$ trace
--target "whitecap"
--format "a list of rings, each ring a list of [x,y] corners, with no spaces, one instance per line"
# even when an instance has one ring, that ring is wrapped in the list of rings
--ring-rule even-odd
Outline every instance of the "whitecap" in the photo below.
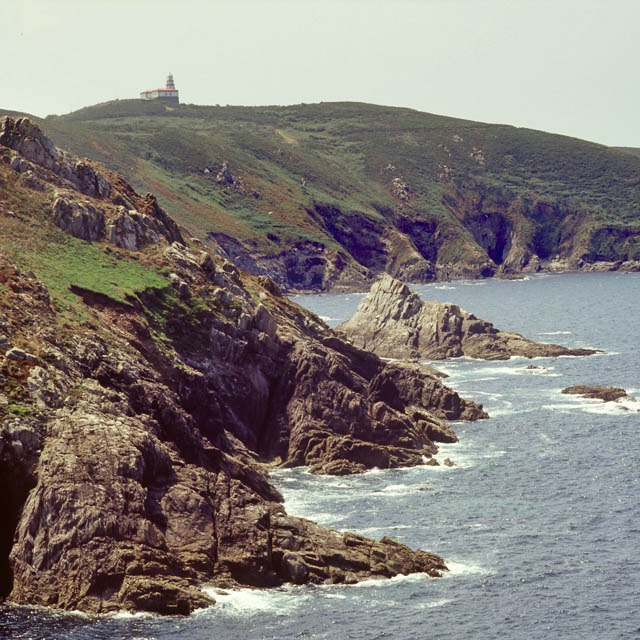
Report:
[[[419,606],[422,608],[434,608],[444,606],[451,603],[453,601],[450,599],[440,599],[442,600],[433,601],[431,602],[423,603]]]
[[[446,564],[449,569],[448,573],[443,573],[447,577],[452,577],[468,575],[491,575],[496,572],[479,565],[452,561],[448,560],[447,559]]]
[[[374,493],[382,493],[390,495],[401,495],[409,492],[413,492],[415,490],[408,485],[404,484],[396,484],[394,485],[388,485],[383,488],[374,490]]]
[[[387,469],[381,469],[377,467],[373,467],[373,468],[368,470],[362,474],[360,475],[377,475],[385,473],[391,470]]]
[[[640,410],[640,404],[636,401],[627,401],[625,402],[610,402],[595,404],[583,408],[584,411],[588,413],[611,415],[632,415]]]

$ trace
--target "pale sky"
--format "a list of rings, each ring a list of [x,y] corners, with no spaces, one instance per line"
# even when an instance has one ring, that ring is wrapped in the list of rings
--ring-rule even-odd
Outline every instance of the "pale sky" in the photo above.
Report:
[[[0,18],[3,59],[0,65],[0,107],[39,115],[61,114],[106,100],[138,97],[140,91],[163,86],[168,72],[173,72],[182,102],[201,104],[290,104],[345,100],[409,107],[432,113],[533,128],[587,139],[605,144],[640,147],[640,80],[638,69],[640,46],[640,0],[275,0],[0,0]]]

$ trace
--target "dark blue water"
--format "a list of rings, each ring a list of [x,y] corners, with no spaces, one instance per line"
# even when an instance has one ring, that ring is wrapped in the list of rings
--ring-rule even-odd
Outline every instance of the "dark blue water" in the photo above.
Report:
[[[300,469],[276,472],[274,479],[285,496],[287,510],[340,530],[349,529],[378,539],[387,534],[405,543],[439,553],[447,559],[451,575],[439,580],[418,575],[352,586],[294,587],[270,591],[242,590],[220,598],[217,606],[183,619],[152,617],[89,617],[13,607],[0,609],[0,636],[16,638],[208,638],[351,638],[526,639],[547,638],[607,640],[640,637],[640,412],[640,402],[624,406],[562,395],[560,389],[578,383],[622,386],[640,398],[640,274],[564,274],[514,281],[463,282],[414,287],[425,298],[456,303],[503,329],[514,330],[536,340],[603,349],[607,354],[586,358],[535,359],[540,370],[526,370],[531,361],[518,359],[497,363],[460,359],[435,364],[451,376],[447,382],[464,396],[483,403],[492,418],[474,424],[455,423],[461,443],[442,446],[438,459],[449,457],[458,465],[372,472],[347,478],[315,477]],[[351,315],[361,295],[321,295],[295,298],[335,325]]]

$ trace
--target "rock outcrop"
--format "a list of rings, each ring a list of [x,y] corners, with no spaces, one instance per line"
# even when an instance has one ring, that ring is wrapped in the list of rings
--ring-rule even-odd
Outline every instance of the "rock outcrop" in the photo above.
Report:
[[[401,388],[389,391],[396,373],[374,356],[325,334],[320,324],[280,298],[281,310],[261,304],[251,307],[238,273],[229,264],[207,271],[173,245],[171,267],[197,291],[211,278],[227,286],[219,307],[202,317],[194,340],[184,319],[169,316],[165,330],[173,356],[161,353],[142,321],[156,302],[153,292],[142,295],[145,307],[137,309],[82,291],[83,299],[112,331],[77,330],[63,337],[50,330],[38,343],[33,323],[54,320],[46,299],[25,310],[33,320],[20,326],[11,322],[8,332],[22,344],[26,339],[44,367],[22,358],[9,373],[14,384],[26,379],[18,399],[25,412],[34,412],[43,437],[35,459],[26,466],[18,436],[5,435],[11,457],[4,456],[7,476],[25,478],[6,498],[12,519],[3,524],[6,554],[10,538],[11,601],[98,612],[123,608],[182,614],[213,603],[200,589],[201,584],[271,586],[289,582],[354,582],[367,577],[422,571],[434,576],[446,568],[441,558],[385,540],[379,542],[328,530],[287,514],[258,459],[268,459],[288,465],[311,464],[319,471],[352,472],[368,468],[418,464],[437,449],[430,438],[446,425],[429,410],[419,371],[413,372],[415,391],[405,399]],[[17,294],[33,283],[3,261],[4,282]],[[477,413],[471,404],[459,401],[458,413]],[[452,393],[441,389],[445,410],[458,406],[447,399]],[[264,289],[258,288],[265,302],[274,303]],[[12,306],[3,309],[10,318]]]
[[[133,250],[139,250],[149,244],[158,243],[161,238],[169,242],[185,243],[178,226],[161,208],[152,193],[141,198],[121,177],[93,164],[88,160],[81,160],[55,146],[35,123],[27,118],[16,119],[6,116],[0,120],[0,147],[11,149],[13,153],[10,162],[11,168],[22,176],[22,183],[30,189],[53,192],[51,211],[55,224],[70,235],[92,242],[105,239],[117,247]]]
[[[613,402],[621,400],[630,399],[625,389],[618,387],[595,386],[581,385],[576,385],[563,389],[562,392],[564,394],[578,395],[586,398],[602,400],[604,402]]]
[[[103,211],[106,229],[114,213],[126,216],[137,210],[132,236],[123,223],[119,256],[155,270],[154,284],[120,300],[69,281],[67,295],[77,298],[64,313],[36,274],[22,272],[11,259],[0,257],[0,476],[4,489],[0,529],[0,586],[12,602],[100,612],[123,609],[182,614],[213,603],[201,586],[272,586],[286,583],[352,583],[365,578],[416,572],[437,576],[447,568],[439,556],[410,549],[386,538],[379,541],[333,531],[285,513],[280,495],[267,478],[271,465],[309,465],[314,472],[343,473],[424,463],[437,449],[434,441],[456,440],[443,420],[484,418],[483,409],[444,387],[438,374],[427,368],[386,363],[340,338],[316,317],[284,298],[272,280],[247,275],[182,233],[151,196],[139,197],[116,174],[109,174],[110,196],[80,195],[59,174],[44,168],[40,174],[53,201],[60,215],[42,219],[59,235],[54,225],[92,242],[91,255],[104,251],[116,280],[120,272],[106,233],[100,237],[93,212]],[[24,123],[11,127],[2,130],[30,132],[42,153],[13,136],[11,148],[58,161],[60,155]],[[23,188],[9,166],[2,165],[3,179],[11,189]],[[148,225],[144,235],[136,234],[136,222]]]
[[[0,119],[0,145],[13,149],[20,154],[20,159],[12,162],[12,167],[20,173],[31,171],[36,175],[42,177],[42,172],[34,169],[34,165],[52,173],[58,176],[72,185],[74,189],[84,194],[102,199],[107,198],[112,194],[112,186],[103,172],[97,171],[90,162],[81,160],[57,148],[35,123],[25,117],[16,119],[6,116]]]
[[[370,350],[382,357],[405,359],[441,359],[463,356],[492,360],[506,360],[512,356],[533,357],[579,356],[595,354],[595,349],[571,349],[553,344],[537,343],[517,334],[498,330],[490,323],[481,319],[453,304],[424,301],[406,285],[388,275],[385,275],[372,286],[370,292],[360,303],[354,316],[339,327],[339,331],[347,335],[357,347]]]

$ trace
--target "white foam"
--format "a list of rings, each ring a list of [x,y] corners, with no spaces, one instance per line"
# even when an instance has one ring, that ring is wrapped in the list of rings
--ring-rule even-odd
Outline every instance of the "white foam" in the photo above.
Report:
[[[608,402],[590,405],[583,408],[584,412],[596,414],[614,415],[618,416],[623,415],[632,415],[640,411],[640,407],[637,402],[629,401],[624,402]]]
[[[444,472],[454,472],[458,469],[464,469],[472,467],[478,462],[501,457],[505,455],[507,451],[488,447],[484,447],[478,448],[468,441],[461,443],[438,443],[439,451],[434,457],[441,465],[437,467],[424,466],[416,468]],[[444,459],[449,458],[455,465],[451,467],[444,465]]]
[[[361,581],[351,586],[357,588],[364,588],[384,586],[392,586],[400,582],[414,583],[432,579],[427,573],[413,573],[412,574],[406,575],[399,574],[391,578],[374,578]]]
[[[433,288],[440,290],[454,290],[457,288],[453,286],[442,285],[440,286],[436,286]]]
[[[632,415],[640,411],[640,403],[637,399],[633,397],[606,402],[596,398],[587,398],[577,395],[565,394],[567,402],[544,405],[542,408],[563,413],[572,413],[576,411],[581,411],[587,413],[595,414],[614,415],[618,416],[625,415]]]
[[[385,527],[381,526],[375,527],[361,528],[354,530],[355,532],[368,537],[375,537],[379,536],[382,537],[385,535],[392,537],[394,537],[397,531],[404,529],[412,528],[412,525],[394,525]]]
[[[447,559],[446,564],[449,569],[448,573],[444,573],[444,577],[452,577],[470,575],[493,575],[495,572],[479,565],[459,562],[454,562]]]
[[[265,590],[244,588],[235,590],[220,590],[214,587],[205,586],[201,589],[208,595],[216,600],[215,608],[224,610],[229,613],[241,615],[269,611],[273,612],[279,615],[287,615],[289,610],[298,606],[306,599],[302,593],[298,594],[291,593],[297,588],[288,586]]]
[[[92,616],[86,612],[77,610],[64,611],[64,615],[72,615],[81,618],[89,618]],[[119,616],[134,615],[127,612],[121,611],[105,614],[105,615],[109,617],[115,617]],[[44,611],[50,611],[50,609],[48,608],[37,605],[32,608],[41,609]]]
[[[155,617],[153,613],[147,612],[139,612],[117,611],[119,612],[111,613],[107,614],[108,617],[115,619],[143,619]]]
[[[542,367],[530,368],[522,368],[514,369],[513,373],[521,374],[538,375],[544,375],[550,377],[560,377],[562,374],[554,372],[554,367]]]
[[[416,489],[406,484],[395,484],[393,485],[388,485],[383,488],[374,490],[374,493],[380,493],[388,495],[396,496],[403,495],[407,493],[413,493]]]
[[[423,608],[434,608],[444,606],[452,602],[452,600],[450,599],[443,599],[435,601],[434,601],[421,604],[420,607]]]
[[[361,475],[376,475],[386,473],[390,471],[389,469],[381,469],[377,467],[373,467],[373,468],[367,471],[363,474]]]

